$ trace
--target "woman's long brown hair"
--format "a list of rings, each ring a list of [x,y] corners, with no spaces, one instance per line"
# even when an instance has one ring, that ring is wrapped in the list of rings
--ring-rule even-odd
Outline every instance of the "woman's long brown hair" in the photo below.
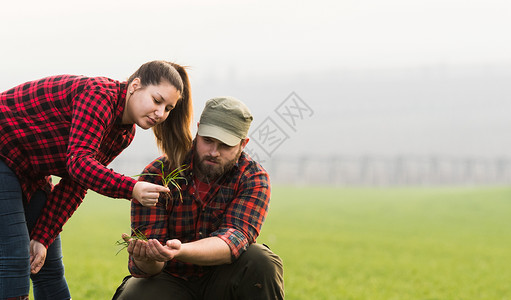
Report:
[[[170,112],[167,118],[164,122],[153,127],[153,129],[158,147],[168,159],[168,167],[172,170],[180,166],[183,162],[186,153],[191,149],[192,143],[191,124],[193,115],[193,111],[190,82],[185,67],[172,62],[162,61],[153,61],[145,64],[139,68],[139,70],[128,79],[128,84],[136,77],[140,78],[142,86],[146,86],[150,84],[158,85],[162,80],[166,80],[176,88],[180,92],[181,96],[176,105]]]

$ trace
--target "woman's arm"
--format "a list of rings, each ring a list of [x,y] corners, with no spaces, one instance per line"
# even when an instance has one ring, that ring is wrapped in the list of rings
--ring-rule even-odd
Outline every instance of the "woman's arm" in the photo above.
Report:
[[[62,178],[49,195],[45,205],[31,233],[31,239],[40,242],[47,248],[62,230],[63,226],[82,202],[86,192],[84,188],[68,178]]]

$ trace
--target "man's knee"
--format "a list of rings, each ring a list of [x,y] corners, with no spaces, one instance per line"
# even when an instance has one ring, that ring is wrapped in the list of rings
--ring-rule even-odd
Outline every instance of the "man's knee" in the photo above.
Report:
[[[266,245],[258,244],[252,244],[240,257],[235,264],[239,264],[236,268],[241,276],[235,276],[239,278],[234,281],[238,295],[243,298],[253,295],[249,297],[259,297],[262,299],[284,299],[284,288],[283,265],[281,258],[270,250]]]
[[[173,299],[191,299],[186,288],[183,280],[181,280],[163,272],[153,277],[147,278],[137,278],[129,276],[125,277],[122,283],[118,288],[112,299],[114,300],[142,300],[163,299],[167,295],[172,295]]]
[[[151,286],[151,281],[146,278],[137,278],[130,276],[124,278],[123,282],[121,283],[113,297],[113,300],[147,299],[151,299],[145,297],[152,294],[154,289]]]
[[[255,271],[265,275],[266,276],[276,276],[281,279],[283,275],[283,263],[280,257],[269,249],[270,248],[263,244],[251,244],[242,256],[239,258],[245,260],[255,269]]]

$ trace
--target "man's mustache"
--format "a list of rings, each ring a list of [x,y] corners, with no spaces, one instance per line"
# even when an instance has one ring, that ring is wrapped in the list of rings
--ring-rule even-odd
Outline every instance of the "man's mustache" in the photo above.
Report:
[[[216,163],[219,163],[219,160],[217,158],[210,156],[205,156],[203,159],[203,161],[207,160],[208,161]]]

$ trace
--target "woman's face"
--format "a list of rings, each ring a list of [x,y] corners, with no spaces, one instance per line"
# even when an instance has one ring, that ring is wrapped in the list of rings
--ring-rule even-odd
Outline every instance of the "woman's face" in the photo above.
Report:
[[[181,93],[172,85],[168,82],[164,80],[158,85],[150,85],[142,87],[138,78],[136,78],[129,84],[127,92],[126,107],[123,116],[123,124],[135,124],[144,129],[148,129],[164,121],[168,117],[169,112],[175,107]]]

